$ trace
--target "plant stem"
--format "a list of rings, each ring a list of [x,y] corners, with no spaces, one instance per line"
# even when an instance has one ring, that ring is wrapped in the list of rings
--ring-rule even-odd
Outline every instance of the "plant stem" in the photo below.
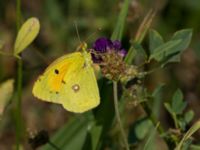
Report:
[[[116,117],[120,130],[122,137],[122,138],[124,141],[125,146],[126,150],[129,150],[129,146],[125,132],[123,128],[122,121],[121,123],[120,115],[118,107],[118,95],[117,86],[117,82],[115,81],[113,81],[113,88],[114,100],[114,104]]]
[[[17,59],[18,66],[17,70],[18,68],[17,73],[17,99],[15,111],[16,115],[15,113],[16,125],[16,142],[17,150],[19,149],[20,143],[22,136],[22,120],[21,107],[21,103],[22,87],[22,61],[21,59]]]
[[[21,141],[22,139],[22,132],[23,134],[22,128],[23,130],[22,126],[22,122],[21,107],[22,88],[22,66],[23,68],[22,60],[19,58],[17,58],[17,66],[18,64],[17,69],[17,99],[15,109],[15,115],[16,131],[16,149],[19,150]],[[20,27],[21,19],[21,0],[16,0],[16,15],[17,13],[16,20],[16,30],[18,31]]]

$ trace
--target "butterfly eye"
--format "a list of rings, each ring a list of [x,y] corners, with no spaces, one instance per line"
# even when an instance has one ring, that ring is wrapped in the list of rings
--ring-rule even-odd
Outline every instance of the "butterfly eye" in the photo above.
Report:
[[[59,70],[56,69],[54,70],[55,74],[59,74]]]
[[[73,92],[78,92],[80,90],[80,86],[78,84],[74,84],[72,87],[72,89],[75,91]]]

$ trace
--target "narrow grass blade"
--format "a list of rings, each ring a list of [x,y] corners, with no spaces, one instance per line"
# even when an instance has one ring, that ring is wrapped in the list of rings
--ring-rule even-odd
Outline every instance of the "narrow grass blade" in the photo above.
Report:
[[[138,30],[135,37],[134,42],[139,43],[141,43],[145,36],[149,28],[156,13],[156,12],[152,10],[151,9],[145,17]]]
[[[144,19],[139,28],[134,39],[132,41],[133,45],[135,43],[140,44],[141,44],[141,43],[143,40],[149,28],[156,13],[155,11],[151,10],[150,10]],[[131,64],[133,60],[137,54],[137,52],[134,47],[135,46],[131,46],[129,50],[127,56],[126,54],[125,62],[129,64]]]
[[[90,114],[82,114],[84,115],[80,115],[76,116],[73,118],[65,125],[50,139],[53,144],[57,147],[63,150],[63,149],[76,150],[82,150],[82,147],[86,138],[86,137],[88,130],[89,129],[90,129],[93,123],[89,118],[91,116],[87,116]],[[42,150],[52,150],[52,149],[51,145],[48,144],[44,146]]]
[[[193,134],[198,130],[200,129],[200,121],[197,121],[186,133],[180,142],[175,149],[176,150],[181,150],[182,146],[186,140],[188,140],[192,135]]]
[[[126,17],[128,13],[128,11],[130,0],[125,0],[123,4],[123,6],[119,15],[118,20],[113,33],[111,37],[112,40],[117,40],[115,39],[121,40],[123,34],[125,21],[126,19]]]

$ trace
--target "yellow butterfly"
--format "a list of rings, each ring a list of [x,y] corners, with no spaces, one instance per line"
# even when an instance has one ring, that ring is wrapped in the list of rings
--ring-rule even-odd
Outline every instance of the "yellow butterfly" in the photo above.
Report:
[[[81,113],[91,109],[97,106],[100,102],[99,89],[98,91],[97,79],[96,81],[94,70],[92,66],[93,64],[91,56],[89,52],[87,52],[87,43],[82,43],[79,48],[83,51],[81,52],[76,52],[62,56],[53,62],[38,79],[35,83],[32,91],[34,96],[40,99],[45,101],[57,103],[62,104],[65,109],[72,112]]]

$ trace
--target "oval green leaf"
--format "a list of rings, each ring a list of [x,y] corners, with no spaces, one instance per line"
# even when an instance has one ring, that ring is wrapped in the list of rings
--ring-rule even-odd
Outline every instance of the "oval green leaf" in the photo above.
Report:
[[[0,115],[2,115],[4,111],[4,109],[11,97],[13,93],[14,84],[14,80],[12,79],[10,79],[4,82],[0,85],[0,98],[1,96],[0,105]]]
[[[149,32],[149,48],[151,53],[153,53],[154,50],[163,44],[164,44],[164,41],[161,35],[155,30],[151,29]]]
[[[38,34],[40,28],[40,24],[38,19],[34,17],[33,17],[31,18],[30,18],[23,24],[18,33],[17,36],[14,47],[14,55],[18,55],[20,53],[35,39]]]

